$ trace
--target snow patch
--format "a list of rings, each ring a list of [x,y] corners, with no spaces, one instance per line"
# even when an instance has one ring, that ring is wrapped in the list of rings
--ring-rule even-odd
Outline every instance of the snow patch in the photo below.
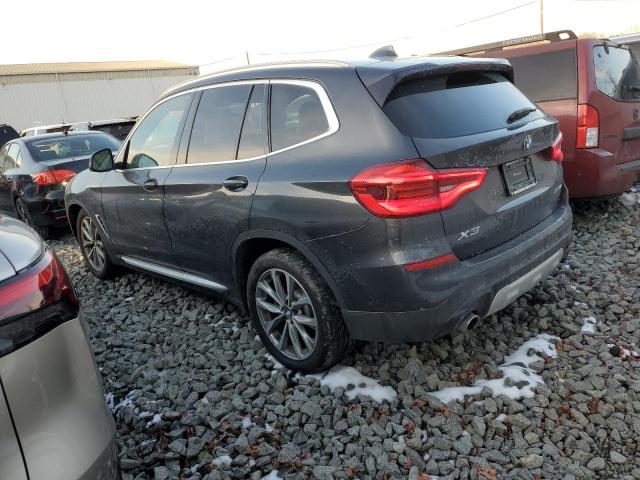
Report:
[[[271,433],[274,430],[272,425],[265,423],[265,430],[267,433]]]
[[[244,429],[248,429],[255,425],[255,424],[251,419],[249,416],[246,416],[242,418],[242,426]]]
[[[115,399],[113,393],[109,393],[105,394],[105,402],[110,411],[115,414],[123,408],[128,407],[134,407],[133,396],[137,390],[131,390],[122,400],[116,404]]]
[[[278,476],[278,470],[274,470],[267,474],[267,475],[262,477],[262,480],[279,480],[282,478]]]
[[[583,333],[595,333],[596,331],[596,320],[594,317],[590,316],[585,318],[584,317],[584,322],[582,326],[581,331]]]
[[[162,418],[162,415],[159,413],[155,413],[157,414],[154,414],[152,419],[148,421],[146,425],[147,427],[148,428],[161,422]]]
[[[448,403],[455,400],[462,400],[465,396],[479,394],[483,388],[488,388],[494,396],[503,395],[511,399],[530,398],[534,396],[534,387],[544,383],[543,378],[530,368],[532,364],[545,358],[535,353],[529,355],[530,349],[545,356],[556,357],[557,351],[554,344],[560,338],[547,334],[540,334],[523,343],[520,347],[507,357],[499,368],[503,375],[502,378],[477,380],[472,386],[448,387],[435,392],[428,393],[443,403]],[[507,382],[512,385],[507,386]]]
[[[631,206],[635,204],[640,204],[640,194],[632,191],[623,194],[619,197],[619,201],[624,205],[627,206]]]
[[[232,459],[229,455],[225,455],[213,459],[212,462],[214,465],[219,467],[222,466],[228,466],[232,463]]]
[[[345,394],[348,399],[352,400],[359,396],[368,396],[373,400],[380,403],[385,400],[392,402],[395,398],[397,394],[392,387],[380,385],[378,381],[363,375],[353,367],[337,365],[325,373],[310,375],[308,376],[318,379],[321,385],[329,387],[332,392],[339,387],[345,388]]]

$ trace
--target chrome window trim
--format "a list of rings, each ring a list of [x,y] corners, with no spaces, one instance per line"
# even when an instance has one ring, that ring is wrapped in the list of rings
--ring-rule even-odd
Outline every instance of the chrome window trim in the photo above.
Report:
[[[190,273],[149,262],[126,256],[120,256],[121,260],[125,263],[139,268],[181,281],[193,284],[214,290],[218,292],[223,292],[227,290],[227,287],[215,282]]]
[[[224,82],[202,86],[180,92],[160,100],[153,104],[137,123],[123,142],[123,146],[127,143],[138,127],[155,108],[165,102],[178,96],[216,88],[239,85],[279,84],[300,86],[312,89],[317,95],[323,108],[328,124],[328,130],[319,135],[290,146],[258,156],[245,159],[237,159],[208,162],[176,164],[151,167],[142,167],[127,169],[115,169],[119,173],[142,170],[150,170],[166,168],[180,168],[184,167],[236,163],[253,161],[266,158],[316,141],[334,134],[340,129],[340,123],[332,103],[325,89],[319,81],[313,80],[306,80],[278,78],[274,79],[243,80]],[[113,161],[118,162],[125,149],[123,147]]]

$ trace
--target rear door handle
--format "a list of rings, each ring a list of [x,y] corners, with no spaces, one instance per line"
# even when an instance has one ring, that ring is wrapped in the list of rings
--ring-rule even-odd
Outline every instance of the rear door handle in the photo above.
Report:
[[[243,176],[235,176],[226,179],[223,183],[224,188],[231,191],[236,192],[244,190],[248,185],[248,179]]]
[[[154,190],[158,187],[158,183],[157,179],[153,178],[149,178],[143,183],[143,187],[146,191],[150,191]]]

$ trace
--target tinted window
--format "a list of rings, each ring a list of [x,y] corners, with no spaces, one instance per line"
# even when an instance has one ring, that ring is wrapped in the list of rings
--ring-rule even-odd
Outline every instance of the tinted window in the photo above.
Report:
[[[3,125],[1,126],[0,127],[0,146],[4,145],[8,141],[19,137],[18,133],[11,127],[7,125]]]
[[[19,156],[20,150],[20,145],[14,143],[9,146],[5,160],[5,170],[16,168],[19,165],[17,160]]]
[[[640,82],[639,65],[635,58],[628,49],[609,46],[607,53],[604,46],[596,46],[593,50],[593,58],[595,69],[595,73],[596,85],[599,90],[606,95],[617,100],[636,100],[640,99]]]
[[[273,84],[271,94],[271,139],[272,151],[274,151],[306,141],[327,131],[329,127],[327,119],[320,100],[314,90],[310,88],[296,85]]]
[[[187,159],[188,163],[204,163],[230,160],[235,159],[244,114],[252,87],[251,85],[235,85],[233,86],[221,87],[204,90],[198,107],[191,134]]]
[[[192,98],[191,94],[184,94],[165,101],[153,109],[142,121],[130,139],[127,156],[127,161],[129,168],[145,168],[157,166],[165,166],[174,164],[178,140],[182,131],[182,126]]]
[[[514,68],[515,85],[534,102],[548,101],[575,98],[577,94],[577,77],[576,54],[575,49],[570,49],[512,58],[508,59]]]
[[[48,160],[85,156],[89,156],[95,152],[102,149],[108,148],[115,152],[119,150],[121,143],[110,135],[94,134],[89,135],[70,135],[37,140],[27,141],[27,146],[31,155],[36,162]]]
[[[463,136],[507,127],[507,119],[514,111],[525,108],[534,108],[533,104],[512,84],[502,76],[497,74],[472,72],[432,78],[412,80],[401,84],[394,89],[384,105],[383,109],[399,130],[408,135],[423,138],[442,138]],[[539,110],[524,117],[521,121],[529,121],[543,115]]]
[[[247,108],[244,119],[237,157],[239,159],[251,158],[265,154],[264,108],[264,95],[265,89],[263,85],[256,85],[253,89]]]

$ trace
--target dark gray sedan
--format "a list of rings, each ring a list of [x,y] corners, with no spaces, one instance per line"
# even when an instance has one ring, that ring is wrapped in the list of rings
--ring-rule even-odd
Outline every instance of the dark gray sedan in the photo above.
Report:
[[[91,154],[99,150],[107,148],[114,152],[118,152],[121,142],[110,135],[100,132],[79,132],[77,133],[58,133],[13,139],[0,149],[0,213],[13,214],[34,228],[40,235],[47,238],[52,228],[67,226],[67,220],[64,204],[64,189],[69,180],[77,173],[87,168]]]
[[[117,447],[114,422],[105,405],[101,383],[88,342],[86,328],[79,315],[79,304],[69,279],[60,261],[33,230],[20,221],[0,214],[0,478],[15,480],[39,479],[56,480],[100,479],[111,480],[118,477]]]

